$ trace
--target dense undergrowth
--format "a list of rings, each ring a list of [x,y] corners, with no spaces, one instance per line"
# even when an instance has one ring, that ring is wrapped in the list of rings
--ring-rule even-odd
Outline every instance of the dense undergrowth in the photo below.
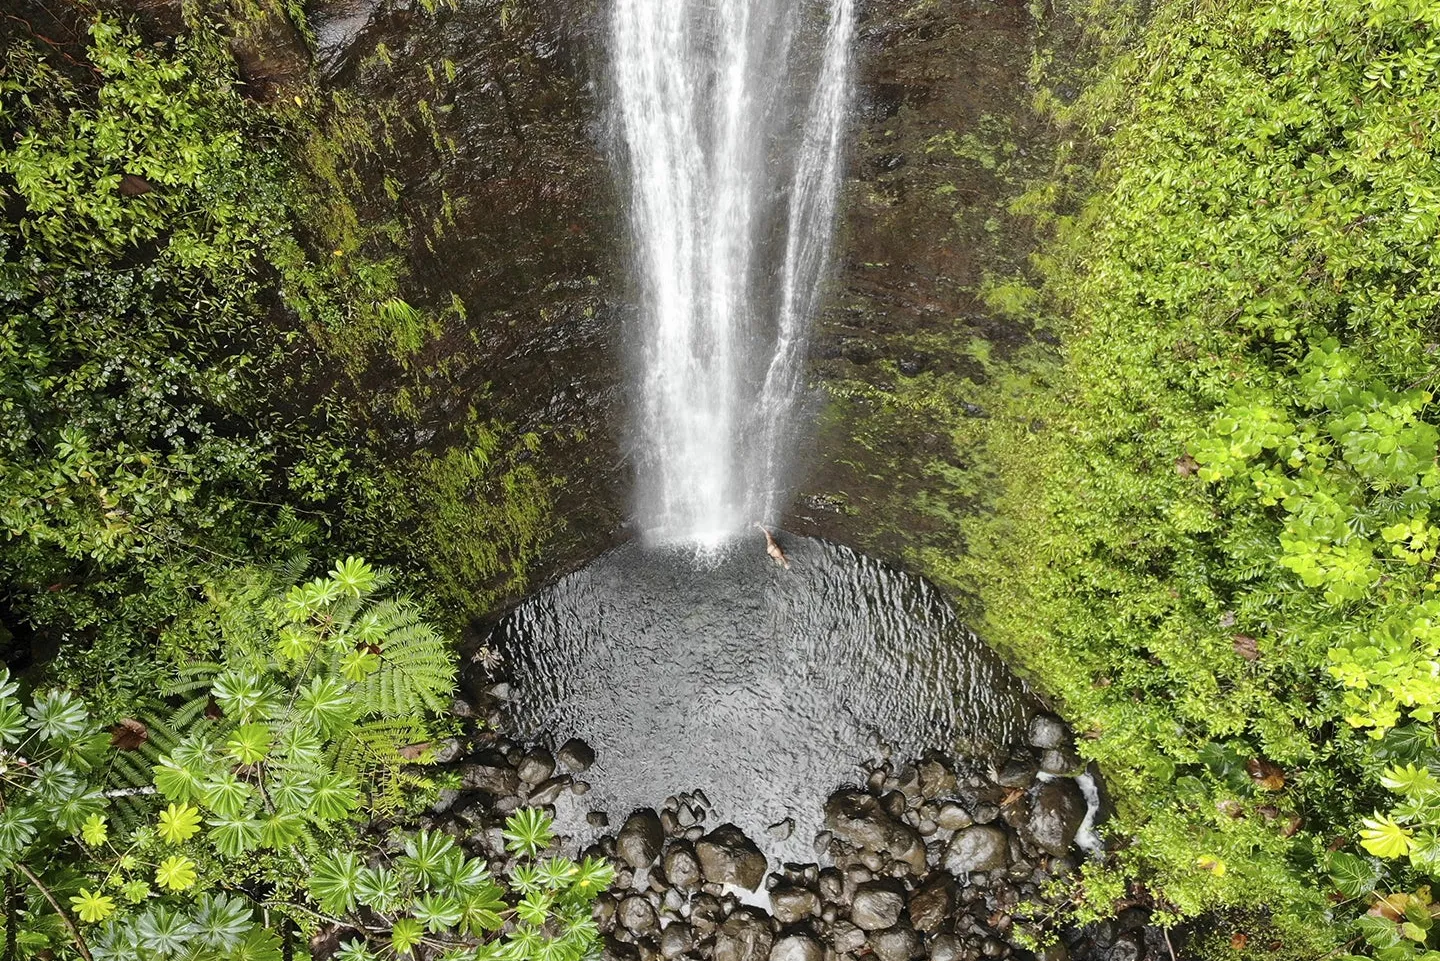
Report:
[[[180,38],[157,45],[144,41],[132,26],[76,9],[90,41],[63,49],[8,20],[0,89],[0,195],[6,210],[0,229],[0,445],[0,519],[7,538],[0,556],[0,621],[31,648],[60,651],[62,667],[76,683],[94,682],[120,705],[165,667],[142,657],[160,628],[191,602],[212,571],[272,556],[285,547],[298,515],[313,521],[310,547],[334,553],[363,552],[398,565],[406,577],[445,574],[432,596],[443,611],[460,612],[519,586],[547,519],[548,488],[522,460],[535,439],[515,437],[477,414],[451,430],[453,447],[413,450],[414,388],[386,370],[406,370],[426,321],[399,297],[401,253],[387,225],[367,229],[346,207],[337,156],[378,150],[353,104],[326,101],[308,86],[268,107],[242,96],[223,34],[202,17]],[[111,680],[111,664],[133,661],[137,669]]]
[[[432,324],[402,299],[404,229],[368,223],[346,204],[357,158],[381,153],[385,111],[322,96],[307,79],[263,102],[245,94],[223,22],[193,3],[180,37],[158,39],[83,2],[44,30],[8,10],[0,21],[0,643],[0,904],[5,958],[303,958],[311,936],[340,937],[352,961],[433,951],[448,958],[529,957],[573,961],[594,941],[588,903],[607,882],[608,866],[541,857],[552,837],[540,812],[517,812],[507,835],[515,873],[499,879],[448,839],[403,828],[445,782],[424,767],[448,734],[458,618],[521,584],[548,519],[548,488],[524,460],[535,444],[474,411],[428,448],[409,443],[425,391],[414,359]],[[310,556],[365,553],[395,564],[381,571],[351,557],[312,579]]]
[[[956,443],[982,445],[1002,487],[991,516],[967,529],[970,557],[922,557],[925,568],[984,600],[986,632],[1060,702],[1115,791],[1119,848],[1105,864],[1090,865],[1069,893],[1081,916],[1107,913],[1132,897],[1155,904],[1170,923],[1191,921],[1194,950],[1217,956],[1435,958],[1429,879],[1440,870],[1440,790],[1435,786],[1440,524],[1435,389],[1440,297],[1440,8],[1421,0],[1247,0],[1237,3],[1159,3],[1142,29],[1131,8],[1099,3],[1062,11],[1089,25],[1101,59],[1079,98],[1066,103],[1054,63],[1037,60],[1041,106],[1059,122],[1065,144],[1054,176],[1015,205],[1053,237],[1034,261],[1038,287],[997,283],[995,302],[1063,335],[1063,358],[1032,352],[990,386],[992,419],[967,421]]]

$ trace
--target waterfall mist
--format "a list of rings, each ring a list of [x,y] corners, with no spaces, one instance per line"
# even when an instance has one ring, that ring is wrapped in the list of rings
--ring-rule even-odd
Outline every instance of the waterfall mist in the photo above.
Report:
[[[637,518],[651,542],[719,543],[754,520],[772,521],[783,506],[787,453],[793,446],[794,419],[801,396],[806,333],[829,257],[842,162],[842,138],[849,95],[855,0],[614,0],[612,37],[617,116],[630,183],[631,219],[642,298],[643,329],[636,360]]]

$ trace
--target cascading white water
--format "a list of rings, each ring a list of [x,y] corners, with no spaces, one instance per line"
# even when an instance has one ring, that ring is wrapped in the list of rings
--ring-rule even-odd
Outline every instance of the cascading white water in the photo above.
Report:
[[[651,541],[714,544],[755,520],[770,520],[779,509],[793,420],[801,390],[806,332],[828,260],[838,192],[855,20],[854,0],[613,0],[613,54],[619,121],[630,172],[633,229],[645,301],[638,390],[638,518]]]

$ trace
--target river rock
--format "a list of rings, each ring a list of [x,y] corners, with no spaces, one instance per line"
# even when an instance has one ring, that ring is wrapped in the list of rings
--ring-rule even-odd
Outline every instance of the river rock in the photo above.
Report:
[[[792,934],[776,941],[769,955],[769,961],[824,961],[825,955],[824,948],[814,938],[800,934]]]
[[[1040,768],[1042,772],[1055,776],[1072,777],[1083,773],[1085,769],[1085,763],[1075,752],[1062,748],[1045,750],[1040,759]]]
[[[909,916],[914,927],[922,932],[933,933],[941,928],[954,909],[956,894],[954,879],[945,871],[935,871],[923,886],[910,895],[908,906]]]
[[[832,923],[829,928],[829,945],[838,955],[852,954],[862,949],[866,942],[866,934],[857,926],[851,922],[841,919]]]
[[[749,890],[757,890],[765,878],[767,861],[756,845],[734,824],[724,824],[700,839],[695,846],[702,874],[706,881],[717,884],[733,884]]]
[[[923,840],[915,829],[900,822],[883,809],[879,801],[871,795],[854,790],[838,792],[831,796],[825,806],[826,827],[836,836],[855,847],[886,854],[893,859],[908,864],[913,871],[920,874],[925,868],[925,853]]]
[[[724,908],[718,898],[706,893],[698,894],[692,901],[689,920],[696,934],[702,939],[709,938],[718,928],[725,916]]]
[[[963,945],[955,935],[949,934],[943,934],[935,937],[931,940],[929,948],[929,961],[961,961],[963,954]]]
[[[564,743],[557,751],[555,756],[557,761],[572,773],[580,773],[586,771],[594,762],[595,757],[593,751],[586,742],[577,738],[572,738]]]
[[[773,889],[770,894],[772,916],[783,925],[795,924],[819,913],[820,900],[814,892],[806,889],[785,885]]]
[[[689,924],[673,920],[664,930],[660,938],[659,947],[660,954],[667,959],[672,959],[683,955],[690,951],[694,942],[693,932]]]
[[[898,925],[887,929],[870,933],[868,940],[878,961],[910,961],[921,954],[922,942],[916,931],[905,925]]]
[[[647,898],[639,895],[631,895],[620,902],[617,914],[620,924],[637,935],[644,935],[659,929],[658,918],[654,907]]]
[[[851,908],[851,921],[864,931],[874,931],[890,927],[896,923],[905,904],[903,896],[890,885],[882,882],[867,882],[859,887],[854,896]]]
[[[987,825],[975,825],[956,832],[945,851],[944,868],[952,874],[958,877],[977,872],[994,870],[1003,868],[1008,864],[1009,850],[1009,836],[1003,828]]]
[[[1069,731],[1063,721],[1051,714],[1037,714],[1030,723],[1028,740],[1031,746],[1044,750],[1061,748],[1069,741]]]
[[[942,804],[937,815],[937,824],[939,828],[950,831],[959,830],[969,826],[974,822],[969,812],[959,804],[954,802],[947,802]]]
[[[631,814],[622,827],[617,837],[616,848],[618,856],[636,870],[650,866],[660,854],[664,840],[664,836],[658,815],[652,809],[642,809]]]
[[[1022,753],[1010,759],[995,776],[995,783],[1005,788],[1029,788],[1034,782],[1039,769],[1037,761],[1027,753]]]
[[[736,909],[723,923],[716,934],[712,961],[767,961],[773,944],[773,938],[768,918],[759,912],[749,908]]]
[[[939,797],[950,794],[956,790],[957,782],[954,773],[940,760],[933,758],[922,763],[918,770],[921,792],[927,800],[933,800]]]
[[[564,790],[571,787],[571,778],[567,775],[551,778],[537,785],[525,801],[528,807],[539,807],[554,804]]]
[[[767,833],[769,837],[779,841],[784,841],[789,839],[792,835],[795,827],[795,819],[787,817],[779,822],[772,824],[767,827]]]
[[[667,878],[674,887],[687,892],[697,887],[701,880],[701,872],[699,863],[693,848],[686,842],[674,842],[664,855],[664,871]]]
[[[462,787],[471,790],[478,790],[497,799],[513,796],[519,791],[520,780],[516,771],[498,757],[461,764],[458,769]]]
[[[1074,841],[1086,811],[1086,803],[1078,785],[1071,779],[1058,779],[1046,783],[1037,791],[1031,805],[1030,815],[1025,830],[1026,835],[1033,845],[1057,857],[1067,854]]]
[[[523,758],[518,767],[518,775],[523,782],[530,785],[537,785],[552,777],[555,770],[555,759],[548,750],[542,747],[537,747]]]

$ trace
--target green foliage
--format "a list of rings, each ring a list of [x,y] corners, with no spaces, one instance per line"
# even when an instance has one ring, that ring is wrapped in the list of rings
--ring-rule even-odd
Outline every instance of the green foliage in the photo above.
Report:
[[[977,592],[987,607],[985,629],[1059,699],[1082,733],[1081,750],[1102,765],[1122,809],[1114,830],[1132,841],[1073,890],[1084,911],[1103,915],[1122,892],[1109,879],[1141,880],[1171,920],[1218,913],[1236,928],[1269,927],[1250,941],[1277,956],[1313,957],[1347,943],[1353,932],[1332,922],[1327,896],[1409,887],[1410,876],[1357,853],[1325,853],[1337,833],[1371,855],[1405,858],[1427,873],[1436,815],[1433,791],[1436,637],[1437,412],[1432,399],[1434,315],[1440,303],[1440,172],[1431,120],[1440,108],[1440,16],[1432,5],[1401,0],[1163,5],[1127,47],[1134,22],[1101,38],[1108,69],[1060,119],[1104,136],[1098,180],[1067,182],[1069,167],[1025,205],[1056,232],[1042,259],[1044,301],[1011,306],[1068,316],[1064,366],[1030,368],[989,405],[997,414],[956,442],[985,443],[1006,484],[993,519],[967,532],[972,558],[925,557],[931,572]],[[1428,925],[1389,920],[1398,941],[1424,947]]]
[[[394,740],[370,739],[368,766],[356,770],[344,745],[373,722],[407,718],[407,731],[433,736],[429,715],[446,704],[453,681],[453,656],[404,598],[384,597],[390,574],[350,557],[324,576],[275,590],[277,575],[253,574],[248,583],[270,583],[269,593],[249,589],[214,599],[208,624],[218,660],[196,663],[171,689],[191,702],[170,714],[182,726],[147,766],[158,793],[100,787],[105,769],[119,756],[140,751],[132,742],[148,729],[133,720],[107,738],[75,695],[59,690],[37,693],[25,705],[7,671],[0,675],[0,871],[25,870],[30,887],[19,929],[29,952],[71,957],[82,942],[96,959],[182,956],[193,961],[279,958],[279,917],[305,928],[321,913],[348,917],[361,936],[345,956],[386,958],[413,954],[419,946],[482,949],[487,957],[579,961],[596,942],[590,904],[614,877],[608,863],[543,855],[553,840],[550,818],[538,810],[521,810],[507,819],[506,842],[521,857],[508,888],[445,834],[420,830],[375,848],[361,828],[397,810],[384,796],[386,772],[414,766]],[[409,773],[404,798],[411,805],[426,798],[427,781]],[[121,800],[140,807],[140,817],[119,818]],[[190,624],[189,643],[199,645],[200,626]],[[348,656],[362,647],[370,658],[357,663]],[[66,916],[54,913],[61,895]]]
[[[596,935],[590,904],[614,877],[609,865],[591,858],[579,863],[560,856],[534,862],[545,845],[524,847],[523,860],[513,870],[510,890],[491,877],[483,861],[467,857],[447,835],[422,831],[403,838],[403,854],[388,865],[368,866],[350,852],[332,853],[317,863],[310,885],[311,894],[326,913],[351,919],[351,924],[366,936],[349,941],[342,957],[375,959],[406,956],[422,942],[440,951],[479,950],[479,957],[516,957],[563,961],[578,961],[592,948]],[[550,840],[550,819],[539,810],[523,809],[510,818],[511,825],[524,824],[527,838]]]

